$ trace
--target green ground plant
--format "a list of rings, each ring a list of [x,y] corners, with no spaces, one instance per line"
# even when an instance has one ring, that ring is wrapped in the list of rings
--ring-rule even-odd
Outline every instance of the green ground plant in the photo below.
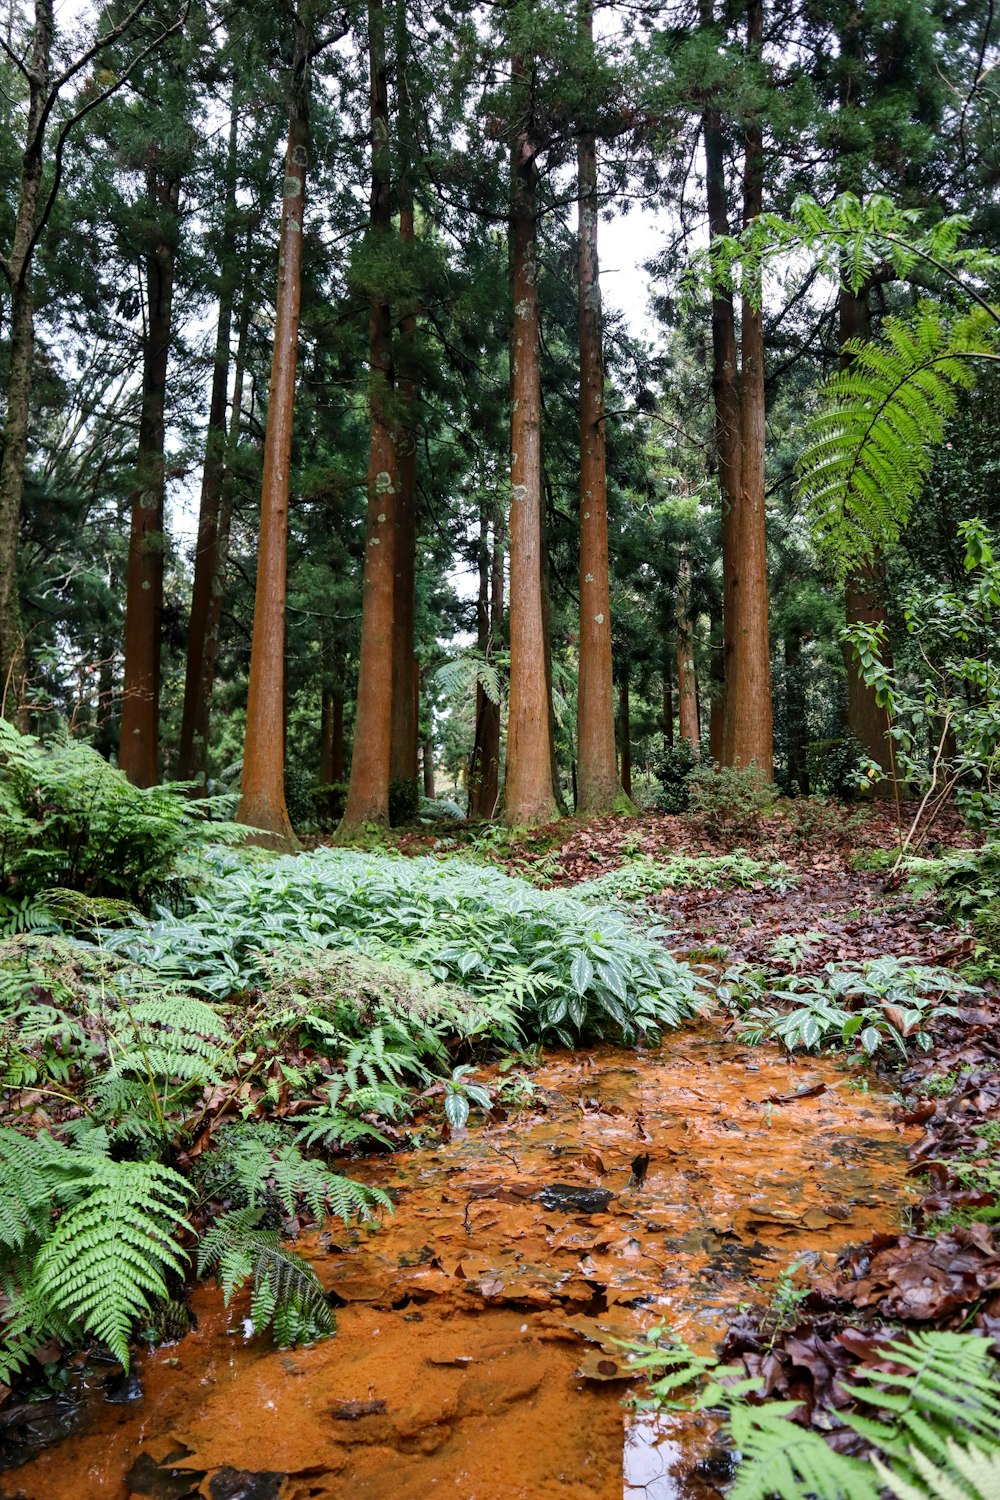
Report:
[[[709,1357],[698,1356],[661,1327],[652,1330],[645,1345],[632,1346],[632,1369],[650,1378],[650,1395],[642,1404],[654,1409],[722,1412],[726,1437],[739,1457],[739,1467],[727,1495],[732,1500],[883,1500],[885,1490],[904,1500],[992,1500],[1000,1470],[1000,1404],[996,1363],[988,1339],[972,1333],[920,1332],[888,1344],[884,1368],[859,1367],[843,1385],[855,1406],[837,1414],[871,1449],[869,1462],[847,1456],[830,1447],[822,1435],[794,1420],[798,1402],[761,1399],[762,1381],[747,1377],[741,1366],[722,1367]]]
[[[574,886],[574,894],[589,901],[604,902],[611,900],[635,901],[670,890],[737,888],[765,888],[781,893],[795,885],[798,879],[784,862],[758,860],[738,849],[727,855],[677,855],[661,862],[643,855],[617,869]]]
[[[738,1013],[740,1037],[751,1044],[777,1039],[789,1050],[847,1049],[872,1055],[889,1042],[904,1058],[913,1044],[925,1049],[931,1044],[927,1026],[937,1017],[957,1014],[957,1001],[976,992],[975,987],[950,970],[887,957],[853,966],[826,965],[820,974],[774,975],[765,970],[730,969],[721,991],[724,1002]]]

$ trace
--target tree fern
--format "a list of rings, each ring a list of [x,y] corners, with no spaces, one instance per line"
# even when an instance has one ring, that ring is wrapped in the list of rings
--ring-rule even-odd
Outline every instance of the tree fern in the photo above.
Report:
[[[823,386],[819,409],[809,422],[807,445],[798,470],[798,496],[814,522],[819,542],[843,572],[872,559],[877,550],[895,542],[907,521],[930,468],[935,448],[942,442],[960,390],[974,384],[977,361],[1000,359],[995,349],[1000,329],[997,319],[982,306],[950,319],[938,303],[923,299],[912,316],[885,319],[879,341],[854,341],[848,346],[852,363]]]
[[[220,1216],[202,1238],[198,1254],[199,1274],[217,1273],[228,1306],[238,1287],[252,1283],[251,1316],[256,1332],[273,1325],[275,1341],[280,1346],[308,1342],[333,1334],[335,1327],[333,1315],[315,1271],[300,1257],[281,1246],[278,1233],[258,1228],[262,1210],[248,1207],[231,1211]]]

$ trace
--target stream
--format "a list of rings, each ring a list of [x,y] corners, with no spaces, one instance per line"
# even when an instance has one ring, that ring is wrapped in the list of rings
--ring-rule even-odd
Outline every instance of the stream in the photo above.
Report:
[[[705,1420],[656,1419],[623,1403],[631,1390],[618,1342],[662,1321],[700,1351],[710,1350],[737,1304],[762,1298],[789,1262],[831,1263],[838,1249],[888,1226],[905,1202],[908,1132],[892,1121],[889,1096],[860,1090],[834,1062],[735,1043],[715,1021],[670,1034],[658,1050],[546,1053],[518,1110],[485,1129],[477,1120],[444,1143],[435,1129],[415,1148],[350,1164],[350,1174],[382,1184],[397,1206],[376,1228],[334,1225],[297,1242],[337,1304],[337,1336],[313,1347],[278,1352],[248,1337],[246,1298],[225,1309],[213,1283],[194,1289],[197,1328],[185,1338],[138,1356],[123,1401],[120,1381],[108,1391],[108,1366],[82,1365],[78,1380],[82,1396],[71,1434],[0,1477],[1,1500],[429,1500],[708,1500],[723,1493],[729,1466]]]

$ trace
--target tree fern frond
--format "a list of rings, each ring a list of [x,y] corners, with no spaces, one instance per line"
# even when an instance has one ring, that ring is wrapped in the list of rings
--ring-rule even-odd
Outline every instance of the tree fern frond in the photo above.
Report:
[[[990,312],[980,306],[949,320],[939,305],[925,298],[911,317],[886,319],[880,341],[856,341],[848,346],[853,361],[822,388],[820,408],[810,421],[807,446],[798,468],[798,495],[815,526],[819,543],[843,572],[871,560],[877,550],[894,542],[907,522],[956,403],[958,391],[974,384],[976,361],[1000,359],[995,348],[1000,330]]]

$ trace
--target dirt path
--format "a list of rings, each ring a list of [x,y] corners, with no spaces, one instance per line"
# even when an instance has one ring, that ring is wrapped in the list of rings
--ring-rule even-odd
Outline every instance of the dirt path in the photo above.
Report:
[[[463,1500],[669,1500],[718,1495],[721,1472],[706,1431],[662,1433],[625,1414],[621,1358],[613,1342],[662,1319],[700,1348],[710,1346],[738,1304],[758,1295],[796,1257],[829,1262],[838,1248],[888,1226],[907,1197],[905,1147],[915,1134],[892,1122],[887,1097],[858,1091],[832,1062],[741,1046],[710,1023],[669,1036],[660,1051],[550,1054],[532,1077],[535,1092],[507,1120],[356,1167],[391,1190],[397,1211],[377,1232],[353,1229],[317,1235],[304,1245],[324,1283],[341,1301],[336,1339],[312,1348],[276,1353],[244,1340],[245,1304],[225,1312],[213,1287],[196,1291],[198,1330],[138,1361],[138,1398],[119,1406],[106,1403],[97,1371],[76,1434],[0,1480],[0,1495],[35,1500],[183,1500],[422,1500],[437,1494]]]

